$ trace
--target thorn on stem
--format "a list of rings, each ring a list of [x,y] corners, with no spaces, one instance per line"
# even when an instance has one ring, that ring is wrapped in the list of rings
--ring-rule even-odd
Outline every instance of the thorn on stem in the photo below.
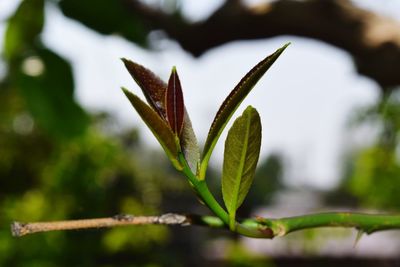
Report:
[[[355,241],[353,245],[353,248],[356,248],[357,245],[361,239],[362,235],[363,237],[364,231],[362,229],[358,229],[357,234]]]

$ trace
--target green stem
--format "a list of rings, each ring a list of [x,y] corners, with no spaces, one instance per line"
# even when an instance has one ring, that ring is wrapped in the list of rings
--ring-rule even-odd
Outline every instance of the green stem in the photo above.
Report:
[[[271,219],[263,218],[242,220],[238,226],[241,230],[236,232],[249,237],[264,238],[273,238],[279,236],[283,236],[296,231],[321,227],[331,227],[354,228],[364,233],[369,234],[379,231],[395,229],[400,229],[400,215],[387,215],[371,214],[340,212],[330,212],[328,213],[319,213],[290,217]],[[202,225],[210,227],[223,228],[227,226],[218,218],[209,216],[201,216]]]
[[[271,225],[275,235],[284,235],[288,233],[309,228],[324,227],[354,227],[365,233],[370,234],[376,231],[394,229],[400,229],[400,215],[378,215],[357,213],[341,212],[330,212],[328,213],[321,213],[290,217],[272,220],[268,221]]]
[[[184,167],[182,171],[187,177],[192,184],[202,200],[221,221],[222,225],[217,223],[218,226],[226,228],[235,229],[235,232],[248,237],[263,238],[272,238],[276,236],[283,236],[291,232],[318,227],[353,227],[365,233],[370,234],[376,231],[394,229],[400,229],[400,215],[377,215],[357,213],[341,212],[320,213],[276,219],[261,218],[256,220],[252,219],[247,219],[240,222],[236,222],[234,228],[230,224],[230,218],[227,212],[219,204],[209,190],[205,180],[197,177],[190,169],[183,155],[179,155],[179,160]]]
[[[225,223],[223,224],[229,224],[229,217],[227,213],[220,205],[209,190],[207,185],[204,179],[200,180],[191,170],[182,154],[179,154],[179,161],[183,164],[183,169],[182,171],[189,180],[207,207]]]
[[[204,179],[200,179],[192,172],[185,159],[182,153],[179,156],[179,160],[183,166],[183,170],[182,171],[189,180],[202,200],[205,204],[214,214],[220,218],[224,224],[226,228],[228,228],[230,220],[228,213],[223,209],[217,201],[209,190],[207,184]],[[244,224],[243,225],[236,222],[235,231],[240,234],[245,236],[259,238],[268,238],[270,234],[263,231],[253,225],[250,227]]]
[[[261,218],[256,220],[252,219],[247,219],[240,222],[235,222],[235,232],[248,237],[261,238],[272,238],[276,236],[282,236],[295,231],[319,227],[354,227],[365,233],[369,234],[376,231],[392,229],[400,229],[400,215],[377,215],[357,213],[341,212],[331,212],[329,213],[321,213],[276,219]],[[191,170],[183,156],[179,155],[179,160],[184,167],[182,171],[192,184],[202,200],[205,204],[221,221],[217,223],[218,227],[230,228],[230,218],[228,214],[220,205],[209,190],[207,185],[204,179],[199,179]]]

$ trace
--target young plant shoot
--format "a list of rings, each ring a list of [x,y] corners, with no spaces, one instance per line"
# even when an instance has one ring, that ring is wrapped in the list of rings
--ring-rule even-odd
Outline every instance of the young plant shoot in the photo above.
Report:
[[[266,218],[248,219],[238,219],[236,215],[238,209],[245,200],[253,181],[261,144],[261,124],[260,117],[256,109],[250,106],[245,109],[242,115],[237,118],[228,132],[225,146],[221,188],[225,209],[220,205],[208,188],[206,181],[207,168],[213,150],[223,130],[241,103],[257,83],[290,44],[286,44],[280,48],[253,67],[239,82],[226,98],[217,112],[209,130],[206,141],[201,153],[188,113],[185,107],[183,92],[177,70],[173,67],[167,84],[151,71],[140,65],[127,59],[122,59],[125,66],[142,91],[148,104],[142,101],[138,96],[127,89],[121,88],[132,105],[159,142],[174,167],[184,174],[202,202],[213,212],[215,216],[169,214],[158,216],[130,216],[126,215],[107,218],[91,219],[71,221],[32,223],[25,224],[16,222],[12,224],[12,233],[17,236],[38,232],[65,229],[78,229],[100,227],[109,227],[121,225],[156,224],[171,224],[180,225],[195,224],[218,228],[225,228],[244,236],[260,238],[272,238],[278,236],[282,236],[294,231],[311,228],[328,226],[351,227],[358,229],[360,237],[363,232],[369,234],[377,231],[391,229],[400,229],[400,215],[375,215],[356,213],[342,213],[338,212],[322,213],[275,219]]]
[[[286,48],[288,43],[271,55],[267,57],[259,63],[249,72],[245,75],[224,101],[218,111],[210,128],[201,159],[197,141],[192,129],[189,117],[185,109],[181,84],[175,66],[172,70],[168,84],[164,83],[154,73],[142,66],[127,59],[123,59],[124,64],[133,78],[142,90],[150,106],[142,102],[136,95],[124,88],[123,90],[133,106],[158,140],[176,169],[183,172],[203,202],[233,231],[244,233],[243,227],[236,220],[236,211],[243,202],[249,190],[252,183],[259,155],[261,142],[261,123],[257,110],[249,106],[235,122],[229,132],[225,145],[225,149],[222,180],[222,193],[226,208],[226,212],[217,202],[208,189],[205,180],[208,163],[214,148],[223,130],[237,108],[259,80]],[[259,236],[261,232],[257,231],[249,234]]]

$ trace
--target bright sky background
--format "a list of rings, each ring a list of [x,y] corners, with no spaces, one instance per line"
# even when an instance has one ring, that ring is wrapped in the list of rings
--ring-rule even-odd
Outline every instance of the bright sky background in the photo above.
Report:
[[[194,58],[179,47],[176,43],[167,41],[161,44],[163,49],[155,52],[142,49],[118,37],[104,37],[63,16],[58,10],[50,6],[47,15],[47,21],[44,33],[44,43],[65,57],[73,63],[76,82],[76,97],[81,104],[90,110],[106,110],[116,116],[124,125],[141,127],[143,140],[154,147],[158,146],[154,138],[141,121],[119,89],[123,85],[137,93],[140,91],[123,67],[119,58],[127,57],[146,66],[166,80],[172,66],[176,64],[184,90],[185,102],[200,142],[204,142],[211,122],[220,104],[246,72],[259,61],[288,41],[292,43],[252,92],[238,111],[237,116],[248,104],[256,107],[261,115],[263,128],[262,157],[274,151],[282,152],[289,168],[286,177],[290,184],[297,186],[313,186],[326,189],[335,185],[340,177],[341,156],[345,150],[349,135],[346,123],[349,115],[354,108],[373,103],[378,97],[377,85],[368,78],[357,76],[350,55],[331,46],[318,42],[291,36],[284,36],[267,40],[234,42],[211,50],[199,58]],[[222,1],[188,1],[183,1],[183,9],[191,19],[201,19],[218,6]],[[363,6],[375,9],[388,15],[400,17],[400,1],[380,1],[379,8],[373,0],[361,1]],[[4,19],[11,11],[18,1],[10,0],[0,0],[0,19]],[[218,166],[222,164],[224,134],[214,154]],[[0,35],[4,30],[4,25],[0,25]]]

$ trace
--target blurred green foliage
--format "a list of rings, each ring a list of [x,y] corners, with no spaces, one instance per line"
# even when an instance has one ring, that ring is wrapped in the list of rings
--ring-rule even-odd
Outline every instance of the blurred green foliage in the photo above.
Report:
[[[231,242],[227,248],[227,253],[226,257],[229,264],[229,266],[238,267],[275,267],[275,264],[269,259],[262,255],[258,255],[253,253],[244,247],[240,244]]]
[[[1,129],[2,150],[0,154],[1,186],[1,195],[0,266],[93,266],[93,259],[106,258],[116,252],[129,254],[149,254],[155,244],[160,245],[166,242],[168,235],[166,229],[161,227],[135,228],[125,229],[124,234],[118,234],[118,230],[75,233],[60,232],[15,239],[10,236],[9,225],[12,220],[30,221],[70,219],[74,218],[97,217],[125,212],[136,214],[152,214],[158,211],[159,200],[144,201],[148,187],[161,191],[161,187],[168,188],[154,173],[141,171],[143,164],[133,152],[127,152],[120,140],[101,135],[94,127],[78,138],[69,142],[54,142],[34,127],[30,133],[15,133],[11,124],[8,131]],[[137,247],[142,248],[135,253],[130,251]],[[160,161],[160,168],[165,168]]]
[[[138,141],[138,133],[133,129],[117,130],[110,128],[109,117],[105,114],[90,114],[75,101],[72,67],[68,61],[44,45],[40,37],[45,23],[45,6],[50,3],[59,7],[65,15],[102,34],[118,34],[132,42],[146,47],[148,31],[146,23],[127,10],[126,1],[88,0],[23,0],[8,20],[2,46],[1,59],[6,68],[0,83],[0,266],[190,266],[204,266],[204,260],[199,259],[200,250],[207,245],[207,231],[203,229],[178,229],[153,226],[39,234],[17,239],[10,236],[9,224],[14,220],[27,221],[72,219],[111,216],[120,213],[147,215],[173,211],[180,212],[203,212],[184,180],[178,177],[161,152],[147,151]],[[400,204],[400,163],[399,159],[400,97],[395,93],[375,106],[362,112],[362,121],[382,126],[378,141],[351,154],[347,163],[349,167],[336,197],[348,196],[359,204],[368,207],[399,210]],[[254,185],[239,212],[241,216],[249,215],[252,208],[270,203],[276,191],[283,189],[282,178],[284,171],[280,155],[271,155],[268,159],[259,163]],[[227,255],[231,260],[226,264],[236,266],[274,266],[269,260],[259,259],[233,242],[227,249]],[[215,187],[219,187],[216,174],[210,170],[210,183]]]
[[[29,1],[22,1],[20,5],[13,16],[9,18],[4,40],[4,49],[3,53],[5,58],[10,61],[16,60],[24,55],[29,48],[36,43],[38,35],[41,33],[44,23],[44,0],[33,0]]]
[[[160,266],[166,263],[171,266],[184,266],[186,261],[192,255],[190,250],[180,252],[175,249],[176,240],[168,228],[160,226],[149,226],[78,232],[60,232],[34,235],[16,239],[11,237],[9,225],[13,220],[26,221],[40,221],[103,217],[122,213],[150,215],[171,211],[170,203],[176,203],[175,198],[188,199],[185,203],[189,206],[196,204],[184,180],[180,179],[165,160],[163,154],[143,148],[138,142],[138,133],[133,129],[117,130],[110,127],[112,118],[105,114],[89,114],[75,101],[72,68],[68,61],[46,47],[41,41],[41,33],[44,24],[45,0],[24,0],[8,20],[2,48],[2,60],[6,67],[4,77],[0,83],[0,266]]]
[[[176,229],[159,226],[146,226],[72,232],[58,232],[34,235],[21,238],[12,238],[9,226],[12,221],[41,221],[104,217],[122,213],[145,215],[161,214],[167,212],[203,212],[186,181],[179,176],[166,160],[163,153],[150,151],[138,142],[138,132],[134,129],[119,130],[113,127],[112,118],[105,114],[89,114],[74,99],[74,81],[72,67],[66,59],[46,47],[41,40],[47,2],[43,0],[23,0],[8,20],[2,47],[2,61],[6,67],[0,85],[0,266],[203,266],[205,259],[199,259],[199,250],[207,240],[206,229]],[[74,1],[67,0],[58,2],[64,13],[103,34],[119,33],[128,39],[141,45],[146,45],[146,32],[135,18],[129,17],[121,1]]]
[[[73,94],[74,89],[72,72],[70,65],[64,59],[48,49],[41,49],[37,48],[34,55],[32,55],[23,61],[23,70],[17,72],[14,78],[15,83],[24,99],[29,110],[41,126],[46,129],[48,134],[58,138],[70,138],[80,136],[86,129],[90,120],[87,115],[79,105],[75,102]],[[36,75],[31,75],[28,71],[35,71],[34,67],[39,68],[43,68],[43,73]]]
[[[81,135],[86,129],[89,122],[88,116],[80,106],[75,102],[73,94],[74,90],[73,77],[70,64],[60,56],[49,50],[41,43],[40,36],[44,23],[44,0],[27,0],[21,2],[15,13],[9,18],[5,35],[3,47],[3,56],[7,64],[7,70],[6,79],[2,83],[3,90],[18,90],[29,111],[34,117],[37,123],[50,135],[57,138],[71,138]]]
[[[400,210],[400,149],[400,90],[395,90],[389,94],[382,97],[379,103],[370,107],[364,109],[359,112],[355,124],[356,126],[365,123],[379,129],[376,140],[372,144],[353,152],[349,158],[348,168],[344,181],[344,185],[348,193],[356,197],[360,205],[368,208],[381,209],[390,209],[394,211]]]

